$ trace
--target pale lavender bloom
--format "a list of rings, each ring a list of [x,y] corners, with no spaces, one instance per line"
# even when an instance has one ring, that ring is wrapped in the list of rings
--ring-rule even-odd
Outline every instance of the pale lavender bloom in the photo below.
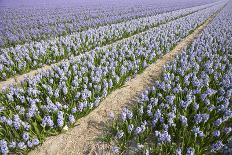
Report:
[[[9,148],[15,148],[16,146],[16,142],[13,141],[9,143]]]
[[[166,96],[166,101],[167,103],[172,105],[174,101],[175,97],[176,96]]]
[[[7,121],[7,118],[4,116],[0,116],[0,120],[3,124],[4,123]]]
[[[213,152],[216,151],[220,150],[223,146],[224,148],[224,143],[223,145],[222,141],[218,141],[212,145],[212,150]]]
[[[74,108],[73,107],[71,111],[73,114],[77,112],[77,108],[75,107]]]
[[[164,141],[171,142],[171,135],[166,131],[165,130],[163,134],[162,135],[162,139],[161,137],[162,140],[160,141]]]
[[[192,133],[193,131],[196,138],[198,134],[199,134],[200,130],[200,128],[195,126],[194,126],[192,130]]]
[[[198,134],[201,138],[205,136],[203,132],[204,131],[199,131]]]
[[[214,137],[219,137],[220,136],[220,132],[221,131],[217,130],[213,132]]]
[[[26,123],[23,123],[24,128],[27,132],[31,127],[31,126],[28,122],[24,122]]]
[[[132,119],[133,115],[133,113],[131,111],[127,110],[126,115],[128,119]]]
[[[67,87],[65,86],[64,85],[63,90],[64,95],[67,95],[68,91]]]
[[[183,101],[183,99],[180,103],[180,105],[182,108],[187,109],[187,108],[190,104],[191,103],[187,101]]]
[[[31,148],[33,147],[33,143],[31,141],[27,141],[27,145],[30,149]]]
[[[182,149],[181,148],[177,148],[176,151],[176,155],[182,155]]]
[[[119,147],[115,146],[113,147],[112,148],[112,152],[116,154],[118,154],[120,152]]]
[[[122,131],[118,131],[116,135],[117,138],[120,139],[124,136],[124,132],[121,130]]]
[[[187,151],[186,155],[194,155],[195,151],[194,148],[189,147],[188,149],[187,147]]]
[[[128,132],[131,133],[133,131],[134,127],[133,123],[132,125],[131,123],[128,127]]]
[[[32,140],[33,145],[35,146],[39,144],[41,142],[36,138]]]
[[[224,129],[225,133],[228,134],[232,131],[232,128],[231,127],[227,127],[225,128]]]
[[[135,130],[136,135],[137,134],[140,134],[142,131],[141,127],[137,127]]]
[[[63,114],[64,116],[63,111],[59,111],[58,114],[57,119],[57,123],[59,127],[62,127],[64,124],[64,119]]]
[[[121,114],[121,118],[124,122],[125,120],[126,122],[127,116],[126,112],[122,112]]]
[[[22,136],[25,141],[29,140],[30,136],[29,137],[29,133],[26,132],[22,134],[24,135]]]
[[[75,123],[75,119],[73,115],[70,114],[69,117],[69,121],[71,124]]]
[[[5,155],[6,154],[8,154],[9,150],[7,144],[7,140],[6,142],[3,138],[1,141],[0,139],[0,145],[1,153]]]
[[[199,104],[195,103],[193,105],[195,110],[198,110],[199,108]]]
[[[218,118],[220,119],[217,119],[214,123],[215,126],[220,126],[223,121],[222,118]]]
[[[185,126],[186,125],[188,125],[187,118],[185,116],[181,115],[180,118],[181,123]]]
[[[81,102],[80,104],[79,102],[78,109],[81,113],[84,107],[83,103]]]
[[[6,108],[4,106],[0,106],[0,112],[1,112]]]
[[[18,144],[18,148],[22,150],[26,148],[26,146],[24,142],[19,142]]]
[[[209,114],[197,114],[194,116],[194,120],[196,124],[198,124],[204,122],[204,123],[207,122],[209,118]]]
[[[146,149],[145,154],[146,155],[150,155],[149,150]]]
[[[45,116],[42,121],[41,126],[45,127],[48,126],[52,128],[54,125],[54,123],[50,116]]]
[[[168,131],[169,126],[167,124],[163,124],[163,127],[164,131]]]

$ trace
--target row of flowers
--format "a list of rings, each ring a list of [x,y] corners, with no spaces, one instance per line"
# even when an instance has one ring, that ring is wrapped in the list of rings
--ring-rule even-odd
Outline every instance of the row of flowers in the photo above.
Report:
[[[4,80],[8,78],[17,74],[22,74],[31,70],[42,67],[45,64],[49,64],[57,62],[61,60],[69,57],[73,54],[75,56],[95,48],[103,46],[114,42],[123,38],[125,38],[150,29],[156,26],[194,13],[203,9],[207,9],[205,5],[186,9],[171,12],[149,17],[132,20],[124,22],[118,24],[114,24],[93,29],[89,29],[89,30],[59,38],[46,41],[36,42],[32,42],[28,44],[19,45],[14,48],[13,47],[4,49],[3,48],[0,57],[0,80]],[[209,7],[212,11],[223,5],[222,1],[219,4]]]
[[[232,9],[231,11],[232,3],[231,1],[223,10],[195,41],[170,63],[165,66],[161,79],[155,82],[154,86],[149,88],[143,92],[133,107],[123,109],[118,119],[110,123],[109,130],[108,140],[112,140],[115,145],[111,150],[115,153],[123,152],[126,154],[134,153],[153,154],[174,154],[178,155],[185,154],[189,155],[200,154],[232,154],[232,129],[231,125],[232,119],[231,99],[232,95],[232,63],[231,59],[232,43]],[[114,114],[110,112],[110,118],[115,119]]]
[[[0,32],[0,46],[9,46],[34,40],[38,40],[43,39],[50,38],[51,36],[56,37],[60,35],[64,35],[69,34],[73,32],[81,31],[90,27],[94,27],[107,24],[124,21],[137,18],[154,15],[156,14],[192,6],[199,5],[199,2],[183,3],[186,5],[180,5],[180,2],[173,3],[172,1],[163,6],[160,2],[157,8],[157,4],[151,5],[147,2],[143,2],[142,5],[135,5],[135,4],[128,6],[126,4],[116,3],[112,9],[112,5],[102,7],[101,5],[80,7],[81,3],[76,6],[72,7],[64,6],[62,8],[56,9],[52,7],[44,8],[39,7],[31,8],[0,8],[0,19],[1,23]],[[210,0],[205,0],[206,2],[210,3]],[[152,3],[158,3],[153,1]]]
[[[70,59],[70,61],[55,66],[51,69],[38,74],[31,79],[27,79],[19,86],[12,86],[4,90],[0,94],[0,146],[2,155],[12,152],[17,153],[24,153],[41,143],[47,136],[56,134],[69,127],[74,125],[76,120],[86,115],[99,105],[100,101],[105,97],[113,90],[121,86],[124,82],[140,72],[150,64],[153,63],[164,54],[168,52],[183,38],[190,34],[196,28],[200,25],[216,11],[215,8],[208,8],[160,26],[141,34],[132,37],[119,43],[112,44],[111,46],[101,48]]]

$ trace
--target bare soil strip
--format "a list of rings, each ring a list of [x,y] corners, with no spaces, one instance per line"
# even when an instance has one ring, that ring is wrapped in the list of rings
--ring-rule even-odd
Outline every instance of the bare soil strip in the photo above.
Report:
[[[162,73],[163,66],[168,62],[174,59],[177,54],[181,54],[179,53],[196,38],[217,14],[217,13],[205,21],[205,23],[195,30],[192,34],[188,36],[184,39],[169,53],[165,55],[155,63],[146,68],[143,73],[138,75],[133,79],[129,81],[121,88],[116,90],[104,99],[98,107],[85,117],[81,118],[78,122],[76,127],[70,129],[65,133],[60,134],[56,136],[47,138],[45,142],[39,147],[29,153],[29,154],[33,155],[37,154],[44,155],[48,154],[53,155],[88,154],[111,154],[101,150],[108,150],[107,146],[96,142],[96,138],[103,134],[103,128],[105,123],[109,120],[108,117],[109,112],[112,111],[116,114],[120,112],[122,108],[126,106],[131,105],[138,95],[149,86],[151,86],[155,80],[159,78]]]
[[[1,92],[3,88],[6,88],[13,84],[16,85],[20,84],[26,77],[31,78],[35,76],[36,74],[40,73],[44,70],[47,70],[52,69],[52,66],[62,64],[64,62],[68,62],[69,60],[69,58],[65,59],[64,59],[56,63],[49,65],[45,65],[42,67],[31,71],[27,73],[21,75],[17,75],[13,77],[9,78],[5,81],[0,81],[0,90]],[[168,20],[167,22],[161,23],[161,24],[154,27],[150,28],[149,29],[142,32],[137,33],[130,36],[126,38],[124,38],[114,42],[115,43],[111,43],[101,47],[99,47],[103,49],[118,43],[123,42],[131,38],[132,37],[136,37],[134,36],[140,35],[144,33],[145,33],[150,30],[158,27],[164,24],[166,24],[180,18],[182,18],[190,14],[186,14],[187,15],[177,17],[176,19]],[[76,56],[74,57],[79,57],[81,55],[89,52],[89,51]],[[204,9],[199,9],[201,10],[197,10],[196,12],[202,10]],[[191,14],[193,13],[189,13]]]

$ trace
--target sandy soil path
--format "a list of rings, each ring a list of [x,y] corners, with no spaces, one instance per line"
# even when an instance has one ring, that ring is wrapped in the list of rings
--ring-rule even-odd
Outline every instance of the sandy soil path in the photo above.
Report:
[[[65,133],[52,137],[47,138],[47,140],[39,147],[29,153],[31,155],[39,154],[44,155],[48,154],[50,155],[54,155],[89,154],[107,154],[109,153],[99,151],[99,143],[95,141],[97,137],[102,134],[104,123],[108,121],[108,115],[110,111],[114,111],[117,115],[121,109],[127,105],[131,105],[138,95],[147,87],[153,84],[153,82],[159,78],[162,72],[163,66],[169,61],[173,60],[176,55],[180,53],[182,49],[192,42],[202,31],[217,14],[209,18],[205,23],[195,30],[192,34],[188,36],[184,39],[169,53],[165,55],[155,63],[146,68],[145,71],[129,81],[121,88],[114,91],[102,101],[99,107],[94,110],[88,115],[80,119],[77,126],[69,130]],[[107,146],[102,145],[101,148],[107,150]]]

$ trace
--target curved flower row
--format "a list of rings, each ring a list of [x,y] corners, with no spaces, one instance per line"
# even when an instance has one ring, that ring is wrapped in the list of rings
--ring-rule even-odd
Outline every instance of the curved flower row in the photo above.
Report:
[[[129,78],[140,72],[147,66],[165,53],[169,52],[171,48],[175,46],[177,42],[189,34],[193,30],[200,25],[219,8],[209,8],[176,20],[136,36],[117,44],[113,44],[109,47],[100,48],[97,50],[86,53],[54,67],[50,70],[42,72],[31,79],[27,79],[19,86],[12,86],[0,93],[0,125],[1,153],[16,152],[25,152],[42,142],[46,136],[59,133],[62,129],[67,129],[68,126],[72,126],[77,119],[89,113],[94,107],[98,106],[101,100],[114,89],[120,86]]]
[[[224,9],[204,31],[198,39],[173,61],[164,67],[164,72],[160,80],[155,82],[154,86],[143,92],[136,105],[132,109],[125,108],[121,113],[120,118],[113,122],[110,126],[110,134],[116,145],[112,151],[115,153],[131,150],[138,153],[153,154],[174,154],[178,155],[185,154],[189,155],[200,154],[232,154],[232,108],[231,104],[232,90],[232,63],[231,59],[232,43],[232,3],[230,2]],[[113,113],[110,113],[111,118],[114,119]]]
[[[149,16],[174,10],[198,5],[211,2],[209,0],[205,0],[205,2],[199,4],[200,0],[195,0],[194,2],[181,4],[182,3],[177,1],[175,2],[162,2],[158,3],[160,8],[157,8],[157,4],[151,5],[144,1],[142,5],[135,5],[136,3],[132,3],[133,5],[127,6],[127,4],[117,3],[112,7],[112,5],[107,6],[107,4],[102,6],[97,5],[95,6],[80,7],[80,2],[78,2],[78,7],[74,7],[62,6],[62,8],[57,9],[51,8],[53,7],[43,8],[38,7],[32,8],[0,8],[0,46],[5,46],[14,45],[18,43],[22,43],[26,41],[36,40],[49,38],[50,36],[56,37],[60,35],[65,35],[74,32],[80,31],[83,29],[100,25],[111,24],[116,22],[120,22],[141,17]],[[157,1],[153,3],[157,3]]]
[[[205,5],[181,10],[171,12],[149,17],[128,21],[122,23],[109,25],[85,31],[64,37],[59,37],[59,38],[46,41],[36,42],[32,42],[28,44],[23,45],[19,45],[14,48],[10,48],[2,49],[2,52],[0,56],[0,80],[3,80],[16,74],[21,74],[40,67],[45,64],[49,64],[57,62],[61,60],[69,57],[72,55],[76,56],[82,53],[98,47],[106,45],[123,38],[128,37],[137,33],[145,31],[158,25],[193,13],[202,9],[205,9]],[[221,2],[211,8],[217,8],[223,5],[225,3]]]

